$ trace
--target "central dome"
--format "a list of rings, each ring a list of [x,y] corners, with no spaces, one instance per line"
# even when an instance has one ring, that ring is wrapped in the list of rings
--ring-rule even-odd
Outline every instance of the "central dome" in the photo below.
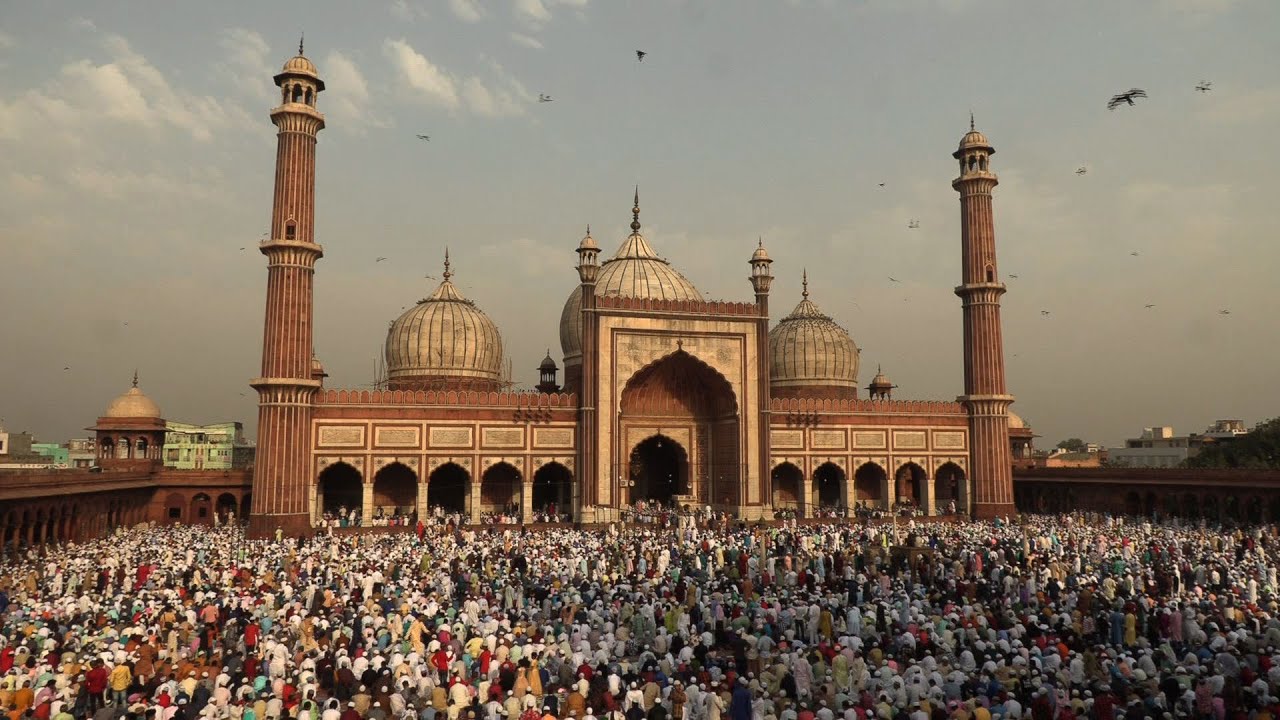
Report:
[[[776,397],[856,398],[859,350],[847,331],[820,310],[809,298],[806,272],[802,300],[791,313],[769,332],[771,366],[770,379],[771,394]]]
[[[700,300],[703,296],[697,288],[665,259],[659,256],[640,232],[638,196],[633,211],[632,231],[612,258],[601,265],[596,284],[596,295],[668,300]],[[572,365],[581,363],[582,310],[581,286],[577,286],[566,301],[561,317],[560,334],[565,364]]]
[[[434,292],[404,313],[392,323],[387,336],[385,351],[389,385],[392,390],[456,389],[461,390],[494,391],[501,388],[503,351],[501,337],[495,324],[471,301],[463,297],[451,280],[447,252],[443,280]]]

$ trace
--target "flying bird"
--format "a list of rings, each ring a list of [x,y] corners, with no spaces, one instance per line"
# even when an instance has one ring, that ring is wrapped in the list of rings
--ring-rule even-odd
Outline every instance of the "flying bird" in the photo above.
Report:
[[[1199,92],[1203,93],[1207,92],[1211,90],[1212,82],[1208,81],[1203,81],[1195,86],[1195,90]]]
[[[551,96],[539,93],[538,102],[542,103],[551,102],[554,100]]]
[[[375,263],[384,261],[388,258],[384,257],[377,257],[375,261]]]
[[[426,141],[430,141],[430,136],[428,135],[421,134],[417,134],[416,137],[421,140]]]
[[[642,62],[644,58],[648,53],[644,51],[638,50],[636,51],[637,61]]]
[[[1051,314],[1051,312],[1046,310],[1041,310],[1040,312],[1042,316],[1047,316]]]
[[[897,282],[901,282],[895,278],[890,276],[890,277],[887,278],[892,282],[899,283]]]
[[[909,221],[908,226],[909,229],[918,229],[920,226],[919,221],[914,219]]]
[[[1132,256],[1137,257],[1141,254],[1139,252],[1135,251],[1134,251],[1129,254]]]
[[[1147,94],[1144,90],[1137,88],[1133,88],[1128,91],[1115,95],[1108,101],[1107,106],[1109,110],[1113,110],[1118,107],[1126,103],[1130,106],[1135,106],[1135,98],[1146,98]]]
[[[1009,274],[1008,277],[1012,279],[1018,279],[1019,277],[1019,275],[1015,274]]]
[[[1221,315],[1230,315],[1231,311],[1227,309],[1224,309],[1219,311],[1220,316]]]
[[[239,249],[242,251],[246,249],[246,247],[240,247]]]
[[[882,188],[885,187],[885,183],[882,182],[877,185]]]
[[[1075,174],[1080,175],[1085,175],[1088,171],[1086,167],[1082,166],[1075,171]]]
[[[1157,305],[1153,304],[1146,304],[1145,307],[1146,309],[1150,309],[1155,307]]]
[[[64,367],[64,371],[68,371],[71,369],[68,367]]]

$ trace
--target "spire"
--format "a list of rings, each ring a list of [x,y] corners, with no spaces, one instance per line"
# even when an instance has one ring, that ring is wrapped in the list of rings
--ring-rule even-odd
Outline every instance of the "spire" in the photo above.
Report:
[[[803,299],[808,300],[809,294],[807,287],[807,268],[804,268],[802,276],[802,288],[803,286],[802,295]]]
[[[970,115],[970,131],[974,131],[975,129],[975,125],[973,112],[971,110]]]
[[[299,57],[304,54],[304,45],[305,33],[301,33],[300,38],[298,52]]]
[[[135,368],[132,381],[132,387],[137,389],[139,380],[137,368]]]
[[[763,236],[758,236],[758,248],[761,249],[763,248],[762,237]]]
[[[590,238],[591,232],[590,226],[589,222],[586,226],[586,236]]]
[[[638,184],[636,187],[633,205],[633,219],[631,226],[633,233],[638,233],[641,227],[640,223],[638,219],[640,211],[638,197]]]
[[[443,282],[448,282],[451,277],[449,253],[447,246],[445,252],[443,278]]]

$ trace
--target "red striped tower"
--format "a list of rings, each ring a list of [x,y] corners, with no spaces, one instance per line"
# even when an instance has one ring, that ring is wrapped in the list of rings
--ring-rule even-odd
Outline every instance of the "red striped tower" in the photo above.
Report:
[[[322,247],[314,242],[315,151],[318,132],[325,127],[324,116],[316,110],[317,95],[325,89],[314,64],[303,55],[301,42],[298,55],[290,59],[273,79],[281,89],[281,104],[272,110],[270,117],[279,130],[273,205],[269,238],[260,244],[260,251],[269,259],[261,375],[250,382],[259,394],[258,434],[249,533],[255,537],[271,536],[278,528],[291,537],[310,532],[310,434],[312,397],[322,384],[312,376],[313,265],[323,254]]]
[[[971,126],[953,156],[960,162],[960,175],[951,183],[960,195],[962,230],[962,283],[954,291],[962,299],[965,395],[957,399],[968,409],[970,434],[970,470],[974,491],[970,509],[975,518],[991,518],[1016,513],[1013,497],[1012,462],[1008,428],[1008,408],[1015,398],[1006,392],[1000,311],[1000,299],[1007,289],[998,277],[991,192],[999,181],[988,165],[994,150],[985,136],[974,128],[971,116]]]

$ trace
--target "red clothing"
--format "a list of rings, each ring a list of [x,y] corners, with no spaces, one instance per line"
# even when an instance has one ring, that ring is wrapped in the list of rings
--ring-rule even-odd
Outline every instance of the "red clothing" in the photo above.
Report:
[[[105,667],[101,665],[91,669],[86,673],[85,684],[87,691],[94,694],[99,694],[105,692],[108,682],[109,674]]]

